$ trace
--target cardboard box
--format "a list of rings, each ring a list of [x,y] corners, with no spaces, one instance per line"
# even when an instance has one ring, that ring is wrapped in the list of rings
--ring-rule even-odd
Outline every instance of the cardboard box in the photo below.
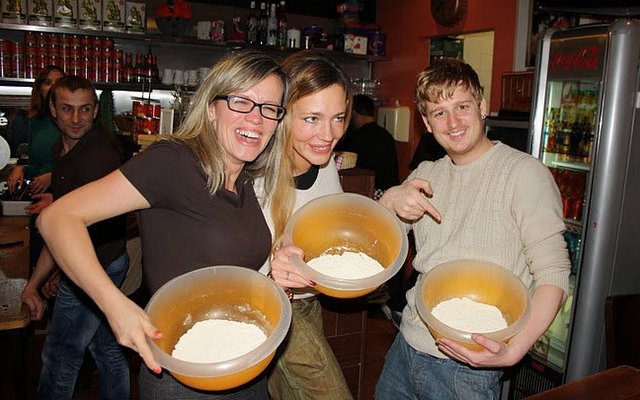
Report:
[[[40,26],[53,26],[53,0],[30,0],[28,3],[28,21],[29,25]]]
[[[365,55],[367,54],[367,42],[368,40],[366,36],[362,36],[353,34],[344,34],[344,52],[347,53]]]
[[[1,201],[2,211],[2,216],[25,216],[30,215],[25,211],[25,207],[26,207],[32,204],[31,201]]]
[[[146,31],[146,7],[145,3],[126,2],[126,25],[125,29],[127,33],[144,34]]]
[[[125,30],[125,0],[103,0],[102,23],[103,31],[124,32]]]
[[[77,28],[78,24],[78,4],[77,0],[54,0],[53,10],[54,18],[54,26],[57,27],[73,28],[73,29]]]
[[[2,22],[6,23],[21,24],[26,24],[27,20],[27,13],[28,13],[26,0],[5,0],[1,2],[2,6]]]
[[[94,30],[102,30],[102,0],[79,0],[79,12],[78,23],[79,29]]]

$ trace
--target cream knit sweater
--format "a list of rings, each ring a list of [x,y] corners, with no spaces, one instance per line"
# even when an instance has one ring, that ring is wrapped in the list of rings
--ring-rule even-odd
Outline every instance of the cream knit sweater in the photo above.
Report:
[[[414,231],[417,253],[412,265],[420,273],[418,279],[422,279],[424,273],[441,263],[457,259],[477,259],[492,262],[509,268],[529,287],[534,288],[542,284],[556,285],[567,292],[570,263],[562,232],[565,228],[559,191],[548,169],[538,160],[527,154],[511,148],[497,141],[494,146],[479,159],[467,165],[455,166],[448,156],[435,162],[423,162],[407,179],[420,178],[431,182],[434,194],[430,201],[440,212],[443,218],[440,225],[427,216],[409,226]],[[434,339],[416,311],[413,288],[406,293],[408,303],[403,312],[400,330],[409,344],[415,349],[442,358],[446,356],[437,350]]]

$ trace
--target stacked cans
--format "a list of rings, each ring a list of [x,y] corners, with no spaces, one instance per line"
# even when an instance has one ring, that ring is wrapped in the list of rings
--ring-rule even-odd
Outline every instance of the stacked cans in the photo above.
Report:
[[[23,69],[21,64],[22,58],[21,54],[22,50],[20,44],[4,39],[0,39],[0,77],[21,77],[20,73]]]
[[[134,135],[154,134],[158,134],[161,114],[161,106],[160,102],[153,100],[141,98],[132,98],[132,112],[134,120]]]
[[[123,56],[122,51],[114,48],[114,44],[112,38],[70,34],[59,34],[39,32],[26,32],[24,44],[16,43],[3,40],[0,42],[3,64],[3,76],[8,77],[34,79],[41,69],[48,65],[56,65],[64,69],[66,73],[81,76],[95,82],[121,82]],[[4,74],[8,70],[4,69],[6,48],[8,48],[10,64],[9,75]]]

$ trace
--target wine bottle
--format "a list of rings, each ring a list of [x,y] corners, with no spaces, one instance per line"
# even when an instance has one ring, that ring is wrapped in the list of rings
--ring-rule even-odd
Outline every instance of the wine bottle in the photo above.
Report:
[[[270,8],[270,13],[267,22],[268,35],[267,40],[267,45],[273,46],[277,45],[278,37],[278,20],[276,14],[276,3],[271,3]]]
[[[267,24],[268,16],[268,12],[266,8],[266,3],[261,1],[260,6],[260,10],[258,22],[258,31],[257,29],[258,37],[258,45],[267,45],[268,31]]]
[[[256,2],[251,0],[250,7],[249,16],[247,22],[247,41],[251,44],[258,44],[258,16],[256,6]]]

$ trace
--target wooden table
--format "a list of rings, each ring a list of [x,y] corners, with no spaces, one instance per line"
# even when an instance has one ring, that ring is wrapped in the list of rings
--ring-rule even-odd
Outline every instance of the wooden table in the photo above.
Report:
[[[0,217],[0,269],[2,273],[0,277],[0,330],[18,329],[26,327],[30,322],[26,305],[22,304],[20,296],[25,283],[29,276],[29,217]]]
[[[636,400],[640,399],[640,369],[629,366],[620,366],[585,377],[581,379],[526,398],[528,400],[560,400],[573,399],[624,400]]]
[[[14,362],[13,371],[15,377],[18,399],[26,399],[25,356],[25,342],[22,337],[26,335],[26,328],[29,324],[30,320],[27,306],[21,302],[21,293],[30,274],[29,261],[29,217],[4,217],[0,218],[0,332],[10,336],[17,355],[13,361],[3,360],[7,362]]]

